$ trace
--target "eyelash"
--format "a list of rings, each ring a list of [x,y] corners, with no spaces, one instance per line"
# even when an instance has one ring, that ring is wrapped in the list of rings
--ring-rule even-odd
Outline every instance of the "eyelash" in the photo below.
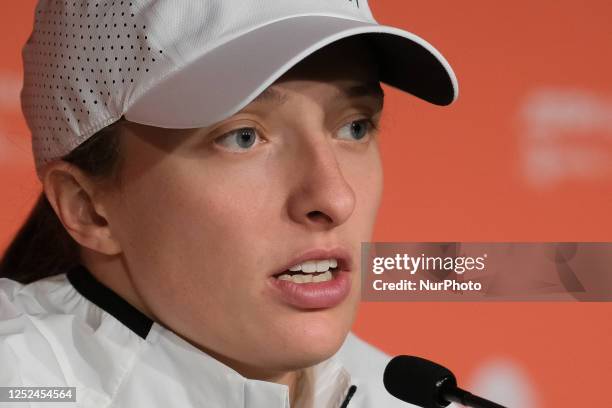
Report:
[[[368,128],[367,131],[368,135],[371,137],[375,136],[379,129],[376,123],[372,117],[363,117],[346,122],[340,129],[341,129],[350,124],[359,122],[366,123]],[[244,126],[246,127],[241,127],[228,131],[214,139],[213,143],[220,144],[219,141],[224,139],[242,130],[251,129],[255,130],[257,136],[261,139],[260,135],[263,131],[257,126]],[[243,150],[241,151],[246,151],[251,150],[250,146],[249,148]],[[355,140],[355,142],[360,143],[364,143],[359,140]]]
[[[363,117],[365,118],[355,120],[348,123],[363,121],[368,124],[369,130],[370,131],[374,133],[378,131],[379,129],[376,122],[370,117]]]

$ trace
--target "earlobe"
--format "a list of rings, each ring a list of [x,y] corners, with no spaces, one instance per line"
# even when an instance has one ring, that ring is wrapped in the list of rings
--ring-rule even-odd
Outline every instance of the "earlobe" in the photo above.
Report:
[[[49,166],[42,178],[43,188],[49,202],[64,227],[74,240],[82,246],[106,255],[116,255],[122,252],[119,243],[113,235],[108,223],[106,210],[103,204],[95,201],[94,197],[101,197],[95,194],[97,186],[89,180],[83,172],[69,163],[60,161]]]

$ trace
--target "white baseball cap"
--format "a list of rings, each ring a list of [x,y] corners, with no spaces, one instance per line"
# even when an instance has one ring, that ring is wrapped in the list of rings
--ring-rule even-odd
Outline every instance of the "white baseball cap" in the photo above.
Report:
[[[459,96],[457,80],[448,62],[432,45],[410,32],[376,23],[366,0],[134,0],[130,1],[88,0],[70,1],[38,0],[33,31],[23,49],[24,81],[21,97],[22,109],[32,135],[32,147],[37,173],[40,179],[44,165],[63,157],[99,130],[124,116],[129,121],[165,128],[193,128],[209,126],[238,112],[283,74],[310,54],[335,41],[357,35],[370,37],[379,58],[381,81],[437,105],[449,105]]]

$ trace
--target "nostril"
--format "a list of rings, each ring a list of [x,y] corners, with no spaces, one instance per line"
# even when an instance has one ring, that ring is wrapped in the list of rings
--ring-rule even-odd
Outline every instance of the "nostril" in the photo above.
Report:
[[[320,211],[312,211],[308,213],[308,218],[314,221],[333,222],[333,220],[326,214]]]

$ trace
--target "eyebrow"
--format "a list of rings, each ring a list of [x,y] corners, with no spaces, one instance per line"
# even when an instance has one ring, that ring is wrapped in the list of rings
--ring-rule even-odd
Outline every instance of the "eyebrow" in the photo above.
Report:
[[[332,99],[344,96],[349,98],[372,97],[384,100],[384,92],[381,87],[379,82],[368,82],[344,88],[338,89],[332,97]],[[285,103],[289,98],[287,94],[273,88],[268,87],[250,102],[255,103],[268,102],[279,106]]]
[[[344,95],[350,98],[365,97],[369,96],[378,98],[383,99],[385,95],[381,87],[379,82],[369,82],[369,83],[358,85],[353,86],[346,89],[342,89],[338,91],[338,96]]]

